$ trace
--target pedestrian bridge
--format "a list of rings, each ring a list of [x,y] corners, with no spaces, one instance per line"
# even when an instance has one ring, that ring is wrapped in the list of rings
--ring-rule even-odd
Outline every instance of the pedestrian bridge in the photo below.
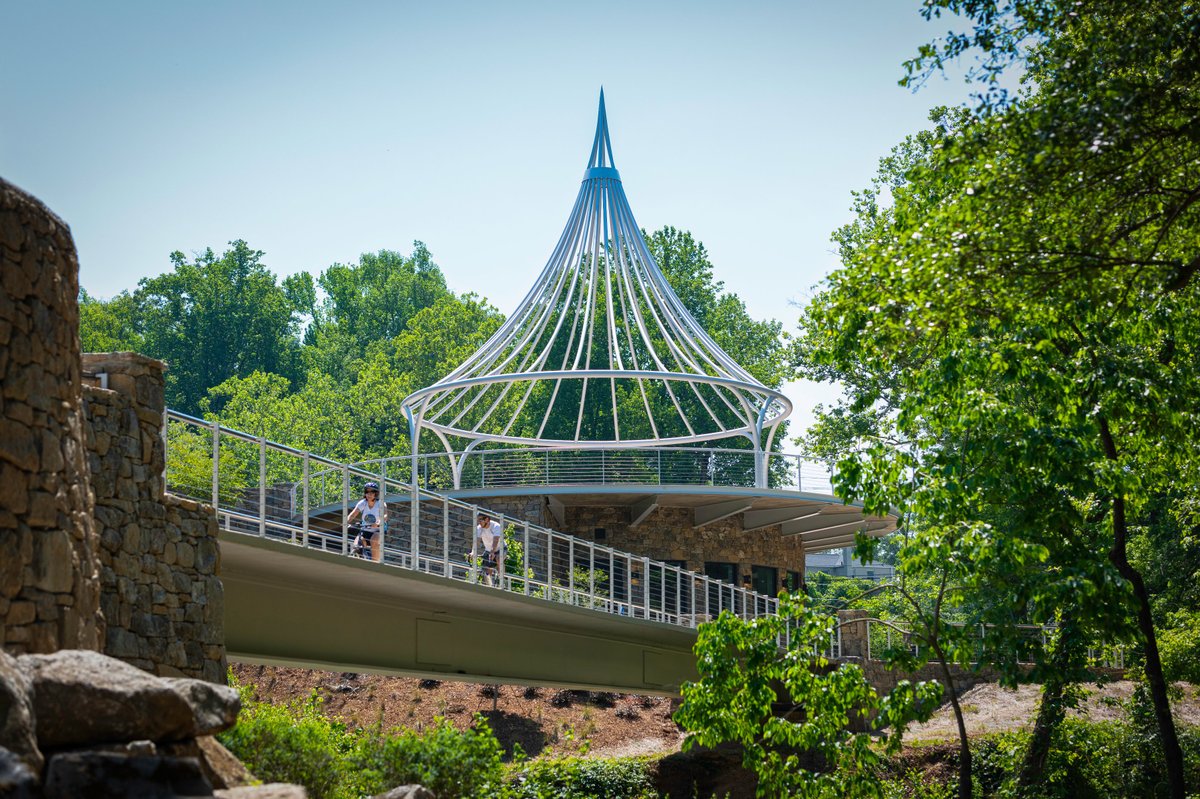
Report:
[[[727,610],[747,618],[776,613],[778,600],[681,568],[493,513],[506,529],[507,556],[496,576],[482,574],[469,557],[474,521],[481,507],[437,491],[403,482],[359,465],[343,464],[168,410],[167,486],[173,493],[213,503],[219,516],[227,652],[231,659],[264,664],[641,693],[677,694],[682,683],[696,677],[693,653],[697,625]],[[353,556],[348,514],[365,480],[380,481],[390,508],[379,562]],[[829,495],[790,492],[806,508],[807,530],[821,529],[823,514],[843,528],[854,513],[855,527],[877,534],[881,524]],[[788,498],[788,492],[724,486],[720,498],[728,503],[729,491]],[[620,484],[609,483],[599,492],[619,490]],[[656,486],[665,495],[681,486]],[[588,490],[573,482],[572,492]]]

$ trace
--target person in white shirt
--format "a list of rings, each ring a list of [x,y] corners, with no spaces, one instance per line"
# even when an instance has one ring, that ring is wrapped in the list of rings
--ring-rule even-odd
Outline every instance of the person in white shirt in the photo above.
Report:
[[[382,553],[382,530],[387,520],[387,507],[385,502],[379,498],[380,493],[379,484],[369,481],[364,487],[364,498],[358,502],[347,517],[347,523],[353,523],[357,517],[362,519],[360,531],[354,542],[354,548],[358,549],[365,545],[370,545],[372,561],[380,562]]]
[[[472,558],[474,562],[479,563],[482,554],[486,582],[490,585],[494,584],[498,566],[504,556],[504,536],[502,526],[485,512],[479,512],[472,548]]]

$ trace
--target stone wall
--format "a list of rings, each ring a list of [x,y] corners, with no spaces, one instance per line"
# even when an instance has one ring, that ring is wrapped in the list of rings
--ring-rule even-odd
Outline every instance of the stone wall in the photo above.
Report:
[[[99,649],[104,633],[94,527],[84,447],[78,326],[78,264],[69,228],[36,199],[0,179],[0,507],[0,645],[11,653],[46,653],[62,648]]]
[[[766,566],[778,569],[778,588],[783,588],[788,570],[803,574],[805,556],[799,536],[781,536],[777,527],[751,532],[742,531],[740,516],[735,516],[694,529],[692,509],[660,506],[635,527],[629,526],[629,509],[624,506],[566,506],[564,523],[560,524],[546,508],[542,496],[490,497],[477,500],[480,506],[621,550],[659,560],[682,561],[688,570],[703,573],[706,561],[736,564],[739,584],[743,584],[750,577],[752,566]],[[604,529],[604,539],[596,539],[596,529]]]
[[[167,676],[191,676],[223,684],[227,667],[223,645],[223,589],[218,576],[219,560],[216,518],[210,507],[165,493],[164,476],[165,460],[163,380],[164,363],[132,353],[84,354],[84,374],[104,374],[108,389],[85,385],[83,391],[88,453],[95,499],[95,520],[100,542],[101,605],[108,625],[103,651],[152,673]]]

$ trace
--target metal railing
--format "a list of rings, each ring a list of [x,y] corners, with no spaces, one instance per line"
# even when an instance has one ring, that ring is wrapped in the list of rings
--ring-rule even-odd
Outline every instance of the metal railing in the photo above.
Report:
[[[860,619],[843,622],[839,628],[859,623],[866,623],[866,660],[883,659],[887,651],[902,648],[914,655],[921,655],[921,642],[915,639],[910,626],[879,619]],[[1012,628],[1027,641],[1025,648],[1019,649],[1017,662],[1024,665],[1032,665],[1037,662],[1037,654],[1045,651],[1048,642],[1056,633],[1056,625],[1016,625]],[[1087,654],[1088,662],[1096,667],[1118,669],[1125,669],[1124,647],[1117,645],[1090,646]],[[975,628],[979,644],[979,650],[970,662],[974,664],[979,661],[983,646],[990,631],[997,628],[993,625],[969,625]],[[964,624],[948,624],[962,631],[969,626]],[[938,662],[936,658],[929,658],[929,662]]]
[[[346,520],[359,495],[361,482],[378,481],[388,508],[388,521],[380,533],[383,564],[465,582],[484,583],[524,595],[613,614],[692,628],[726,610],[746,619],[777,614],[779,600],[672,565],[577,538],[422,488],[414,493],[409,484],[387,473],[387,460],[350,466],[211,422],[167,410],[167,487],[172,493],[214,504],[223,530],[277,540],[351,557],[353,531]],[[506,529],[507,553],[493,578],[471,556],[477,518],[483,510]],[[830,652],[836,651],[838,641],[831,637]]]
[[[606,450],[545,448],[474,450],[469,452],[427,453],[417,456],[417,475],[423,489],[445,490],[555,485],[672,485],[742,487],[756,487],[755,452],[748,450],[689,447],[650,447]],[[767,487],[831,495],[833,471],[828,463],[789,453],[766,453]],[[376,475],[388,475],[407,481],[412,469],[410,456],[395,456],[352,464]]]

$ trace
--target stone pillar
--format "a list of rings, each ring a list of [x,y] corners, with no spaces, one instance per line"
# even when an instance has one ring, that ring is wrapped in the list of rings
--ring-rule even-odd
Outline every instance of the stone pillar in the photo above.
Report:
[[[82,429],[77,256],[68,227],[36,199],[0,179],[0,559],[0,643],[9,653],[48,652],[63,648],[99,649],[103,634],[92,505]]]
[[[842,658],[856,657],[865,660],[868,654],[868,624],[866,620],[871,616],[867,610],[838,610],[837,619],[841,629],[841,654]]]

